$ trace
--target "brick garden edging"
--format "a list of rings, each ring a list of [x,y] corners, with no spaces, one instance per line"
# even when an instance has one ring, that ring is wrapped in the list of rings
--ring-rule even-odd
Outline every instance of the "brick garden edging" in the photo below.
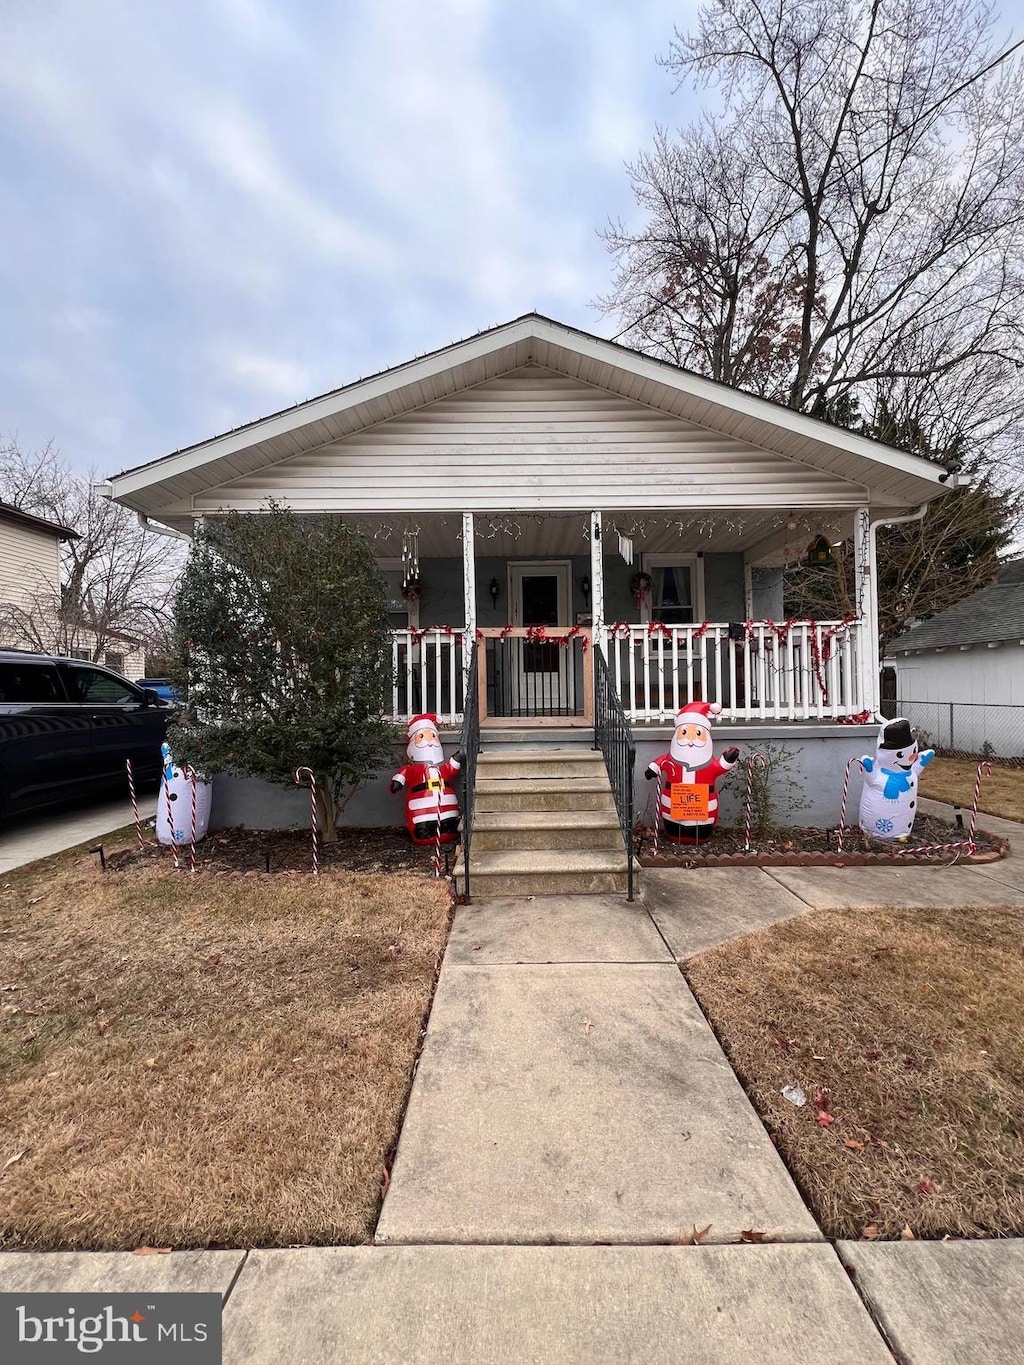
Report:
[[[695,853],[669,857],[644,854],[637,858],[641,867],[662,868],[732,867],[737,866],[782,867],[852,867],[875,866],[941,866],[954,861],[954,851],[935,854],[872,852],[765,852],[752,851],[748,853]],[[961,854],[956,860],[959,864],[982,864],[996,862],[1008,856],[1011,847],[1007,840],[978,828],[975,835],[984,837],[993,847],[970,855]]]

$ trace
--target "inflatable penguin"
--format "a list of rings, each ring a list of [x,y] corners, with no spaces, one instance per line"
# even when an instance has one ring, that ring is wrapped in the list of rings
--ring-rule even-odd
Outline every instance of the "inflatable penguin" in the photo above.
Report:
[[[883,724],[879,732],[875,757],[865,756],[860,760],[865,771],[859,811],[859,823],[863,832],[873,838],[885,840],[905,840],[911,833],[917,811],[918,774],[931,762],[935,755],[933,750],[920,751],[908,719],[897,718]]]
[[[156,822],[157,839],[163,845],[190,844],[192,832],[192,785],[181,766],[175,764],[165,741],[161,746],[163,769],[157,805]],[[207,834],[212,800],[212,784],[198,777],[196,783],[196,841],[201,840]]]
[[[659,816],[665,840],[673,843],[696,844],[712,836],[718,817],[718,801],[715,782],[734,767],[739,757],[739,748],[727,748],[719,759],[714,757],[711,730],[711,718],[721,713],[720,704],[695,701],[686,705],[677,715],[669,752],[653,760],[645,772],[646,779],[659,779]]]
[[[463,756],[459,752],[446,762],[439,736],[437,718],[429,714],[421,714],[409,721],[407,754],[410,761],[395,773],[390,784],[391,793],[405,790],[405,824],[411,839],[415,844],[432,845],[437,841],[440,826],[440,843],[447,844],[455,842],[458,836],[460,811],[458,797],[450,786],[462,766]]]

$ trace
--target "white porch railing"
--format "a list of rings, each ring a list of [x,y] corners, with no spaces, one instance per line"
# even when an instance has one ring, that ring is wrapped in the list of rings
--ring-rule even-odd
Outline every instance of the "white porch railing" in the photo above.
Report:
[[[458,725],[462,719],[464,690],[462,632],[453,628],[428,628],[423,630],[397,629],[392,631],[392,703],[394,720],[406,720],[422,712],[435,714],[442,725]]]
[[[734,720],[783,721],[835,719],[860,713],[869,705],[862,697],[861,655],[864,626],[862,622],[803,622],[788,624],[757,620],[733,629],[734,639],[727,623],[657,627],[653,632],[644,623],[605,630],[610,671],[627,717],[634,721],[671,721],[684,703],[696,699],[720,703],[723,717]]]
[[[861,713],[871,704],[863,696],[862,678],[863,622],[780,623],[759,621],[732,628],[726,623],[649,628],[646,624],[610,626],[604,632],[609,670],[627,718],[636,722],[671,721],[684,703],[696,699],[720,703],[724,719],[768,722],[836,719]],[[425,628],[392,631],[392,710],[397,722],[424,711],[434,713],[443,725],[459,725],[462,720],[464,692],[462,632],[456,628]],[[485,671],[481,696],[487,696]],[[585,713],[591,714],[587,691]],[[588,670],[584,690],[591,684]]]

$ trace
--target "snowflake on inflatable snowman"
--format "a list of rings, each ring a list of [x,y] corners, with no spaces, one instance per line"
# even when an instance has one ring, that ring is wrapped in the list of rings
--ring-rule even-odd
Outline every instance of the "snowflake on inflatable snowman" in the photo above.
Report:
[[[437,718],[431,714],[422,714],[410,719],[407,729],[408,736],[407,755],[410,761],[393,774],[390,785],[391,793],[405,792],[405,824],[411,840],[418,845],[451,844],[458,839],[460,809],[458,797],[450,785],[460,771],[465,756],[458,752],[446,761],[439,735]]]
[[[695,701],[687,704],[677,715],[669,752],[653,760],[645,771],[645,778],[659,780],[659,817],[664,838],[672,843],[697,844],[713,835],[718,818],[718,799],[714,784],[735,766],[740,752],[736,746],[727,748],[718,759],[714,755],[710,721],[721,712],[720,704]]]
[[[859,823],[864,835],[883,840],[906,840],[911,833],[917,811],[918,774],[935,758],[934,750],[920,750],[908,719],[896,718],[882,725],[879,732],[875,757],[865,756],[860,760],[864,770],[864,779],[859,811]]]

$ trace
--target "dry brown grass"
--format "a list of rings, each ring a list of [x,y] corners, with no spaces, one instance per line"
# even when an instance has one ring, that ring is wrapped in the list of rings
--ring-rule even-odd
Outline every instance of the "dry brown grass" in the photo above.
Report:
[[[978,760],[938,756],[921,774],[919,785],[922,796],[959,805],[969,810],[972,804]],[[1024,821],[1024,769],[1005,767],[993,763],[991,776],[983,777],[980,791],[979,810],[1011,820]]]
[[[1024,1235],[1024,975],[1021,950],[1024,914],[1020,909],[963,908],[947,910],[818,911],[704,953],[686,963],[686,974],[749,1093],[827,1236],[898,1236],[908,1226],[916,1237]],[[797,1109],[779,1093],[786,1084],[799,1085],[807,1094],[807,1106]],[[833,1124],[819,1127],[815,1093],[820,1087]]]
[[[177,874],[153,865],[104,875],[79,852],[6,876],[0,885],[0,1169],[0,1245],[87,1248],[361,1242],[371,1236],[379,1203],[383,1169],[396,1135],[450,917],[444,886],[421,877],[333,873],[322,877]]]

